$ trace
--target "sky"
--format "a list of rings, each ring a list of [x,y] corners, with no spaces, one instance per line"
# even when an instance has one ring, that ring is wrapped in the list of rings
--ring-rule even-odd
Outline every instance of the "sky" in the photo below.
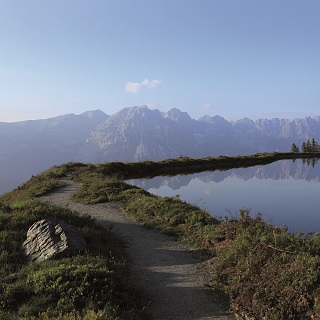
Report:
[[[320,115],[320,0],[117,0],[0,0],[0,121],[7,122],[46,118],[71,113],[79,114],[85,111],[99,109],[111,115],[127,107],[145,105],[165,112],[175,107],[187,112],[192,118],[197,119],[204,115],[219,115],[231,121],[247,117],[252,119],[265,118],[297,118]]]

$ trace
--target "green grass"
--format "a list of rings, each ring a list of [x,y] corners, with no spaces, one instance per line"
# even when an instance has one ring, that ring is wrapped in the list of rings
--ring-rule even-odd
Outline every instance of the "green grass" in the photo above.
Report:
[[[213,283],[224,291],[228,293],[234,310],[243,310],[259,319],[310,319],[316,313],[319,305],[315,302],[317,298],[320,278],[320,259],[319,255],[320,240],[318,235],[311,234],[303,238],[301,234],[291,234],[284,228],[275,227],[264,222],[260,216],[251,217],[248,211],[241,211],[241,218],[223,223],[220,229],[225,238],[216,247],[217,255],[212,272]]]
[[[40,194],[46,189],[45,177],[50,173],[45,173],[44,176],[34,177],[27,183],[10,194],[3,196],[0,201],[0,319],[112,319],[149,319],[145,308],[147,304],[142,295],[130,285],[129,272],[124,244],[108,230],[101,228],[88,216],[78,216],[75,212],[41,203],[34,199],[35,194]],[[51,217],[77,226],[83,233],[87,243],[87,247],[84,254],[57,260],[52,260],[28,265],[19,248],[25,239],[28,228],[35,222],[46,217]],[[61,185],[49,183],[52,187]]]
[[[83,187],[75,198],[79,201],[86,203],[91,203],[109,201],[121,201],[124,210],[148,228],[155,228],[197,248],[205,250],[210,253],[212,266],[211,274],[212,285],[226,292],[230,299],[230,305],[235,312],[248,314],[258,319],[310,319],[319,314],[320,306],[319,302],[320,266],[320,241],[318,233],[305,236],[289,233],[286,229],[273,226],[264,221],[260,216],[252,217],[248,211],[244,210],[237,219],[222,220],[218,217],[214,218],[210,217],[208,213],[195,206],[187,204],[176,197],[157,197],[141,189],[125,184],[122,179],[117,176],[112,163],[99,165],[87,172],[83,171],[74,175],[75,180],[84,182]],[[285,157],[290,158],[291,154],[259,154],[252,156],[231,158],[222,156],[224,168],[232,163],[243,166],[247,164],[244,158],[257,159],[257,163],[266,163],[272,160]],[[128,164],[129,169],[123,164],[117,163],[116,167],[121,170],[121,175],[135,179],[133,167],[138,168],[144,164]],[[137,176],[141,176],[142,169],[136,171]],[[150,171],[151,162],[147,162],[147,167]],[[167,161],[178,163],[181,159]],[[186,158],[182,163],[187,167]]]
[[[74,199],[83,203],[93,204],[101,202],[119,201],[125,210],[147,228],[155,228],[203,251],[210,260],[212,285],[228,294],[231,307],[235,312],[248,314],[258,319],[313,319],[320,316],[320,240],[318,234],[301,235],[289,233],[286,229],[270,225],[259,216],[251,216],[248,211],[242,210],[238,218],[228,220],[210,216],[207,212],[184,202],[177,197],[157,197],[139,188],[125,184],[124,179],[207,170],[214,170],[268,163],[282,159],[295,159],[305,155],[272,153],[244,156],[197,159],[181,158],[157,162],[125,163],[116,162],[94,165],[71,163],[56,167],[32,179],[12,192],[0,197],[0,319],[145,319],[149,317],[144,310],[144,300],[140,293],[130,286],[124,248],[120,240],[115,238],[110,231],[98,227],[90,217],[79,217],[75,212],[39,203],[36,197],[60,186],[60,177],[82,182],[82,187]],[[20,251],[20,247],[26,236],[26,232],[32,223],[46,217],[53,217],[75,225],[84,233],[88,246],[85,254],[63,259],[28,265]]]

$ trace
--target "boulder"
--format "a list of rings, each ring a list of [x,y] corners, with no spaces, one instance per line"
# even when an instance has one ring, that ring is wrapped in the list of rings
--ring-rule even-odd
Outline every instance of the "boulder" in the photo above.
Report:
[[[65,257],[83,251],[86,247],[86,243],[81,231],[74,226],[58,220],[47,218],[34,223],[29,229],[27,233],[27,238],[22,245],[22,249],[25,255],[30,262],[40,262],[49,259]]]

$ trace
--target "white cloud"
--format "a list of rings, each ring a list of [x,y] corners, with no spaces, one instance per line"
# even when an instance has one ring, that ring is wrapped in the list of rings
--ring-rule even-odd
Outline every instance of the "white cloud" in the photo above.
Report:
[[[161,83],[161,81],[157,79],[155,79],[150,82],[146,79],[143,81],[145,86],[149,89],[152,89],[158,85],[162,84]]]
[[[125,86],[125,90],[130,93],[138,93],[142,88],[151,89],[155,88],[156,86],[161,84],[161,81],[157,79],[150,81],[147,79],[146,79],[141,82],[127,82]]]
[[[126,91],[130,93],[136,93],[140,90],[141,86],[141,84],[139,83],[127,82],[125,88]]]

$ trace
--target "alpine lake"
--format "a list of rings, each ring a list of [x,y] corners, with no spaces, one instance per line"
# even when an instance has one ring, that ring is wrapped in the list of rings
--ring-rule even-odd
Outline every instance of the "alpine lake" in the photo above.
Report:
[[[278,226],[286,226],[290,232],[299,233],[320,232],[320,163],[313,159],[298,159],[294,160],[282,160],[266,165],[260,165],[247,168],[240,168],[221,171],[208,171],[196,174],[169,176],[161,176],[150,179],[138,179],[126,181],[131,184],[142,188],[155,195],[172,197],[177,196],[182,200],[195,205],[209,212],[211,216],[226,218],[234,218],[238,216],[241,209],[249,210],[252,216],[260,214],[265,221]]]

